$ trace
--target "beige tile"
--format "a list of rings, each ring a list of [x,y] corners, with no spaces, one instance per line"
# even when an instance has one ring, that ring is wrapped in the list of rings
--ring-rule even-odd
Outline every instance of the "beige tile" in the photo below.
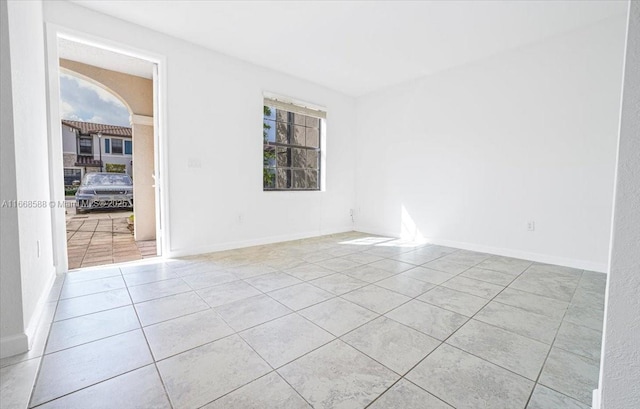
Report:
[[[67,299],[59,301],[55,316],[56,321],[93,313],[123,306],[131,304],[131,300],[126,289],[118,289],[85,296]]]
[[[440,340],[444,340],[448,337],[469,319],[465,316],[416,300],[413,300],[389,312],[385,316]]]
[[[271,368],[236,334],[228,337],[199,347],[159,362],[158,368],[174,407],[178,409],[200,407],[270,372]]]
[[[143,326],[147,326],[157,323],[200,311],[207,310],[210,308],[195,292],[188,292],[140,303],[135,305],[139,318]]]
[[[298,313],[316,324],[336,336],[340,336],[356,328],[377,317],[378,314],[343,299],[339,298],[334,298],[299,311]]]
[[[263,409],[267,408],[272,409],[311,409],[311,406],[302,399],[298,393],[279,376],[276,372],[272,372],[225,396],[203,407],[203,409]]]
[[[342,340],[399,374],[403,375],[438,346],[440,341],[385,317],[379,317],[342,337]]]
[[[35,406],[129,371],[152,363],[152,358],[141,330],[135,330],[44,356],[40,371],[32,397],[31,404]]]
[[[335,339],[335,337],[299,315],[291,314],[258,326],[240,333],[243,339],[259,353],[273,368],[277,368]]]
[[[462,409],[488,408],[497,409],[507,409],[524,408],[535,383],[513,373],[451,346],[443,344],[405,376],[408,380],[416,384],[428,392],[457,408]]]
[[[42,409],[109,409],[113,408],[126,409],[170,409],[171,407],[156,369],[154,365],[148,365],[65,396],[38,407]]]
[[[266,295],[260,295],[220,306],[215,308],[218,313],[234,330],[240,331],[285,315],[291,313],[291,310]]]
[[[287,307],[296,311],[329,299],[334,297],[334,295],[326,291],[307,283],[303,283],[270,292],[266,295],[268,295]]]
[[[401,379],[373,403],[367,408],[374,409],[388,409],[392,408],[413,409],[453,409],[453,408],[437,398],[420,388],[405,379]]]
[[[40,358],[35,358],[4,367],[0,369],[0,401],[3,408],[14,408],[19,409],[26,408],[28,405],[32,389],[38,369]]]
[[[370,310],[378,313],[383,314],[410,300],[411,298],[375,285],[369,285],[342,295],[341,297]]]
[[[279,369],[278,373],[308,402],[314,407],[321,408],[364,408],[398,379],[398,375],[339,340],[336,340]]]
[[[171,356],[230,335],[235,332],[212,310],[205,310],[145,327],[144,331],[155,360],[161,360]]]
[[[132,305],[126,306],[60,321],[54,322],[51,327],[51,330],[47,344],[46,352],[50,353],[125,332],[140,328],[139,321]]]

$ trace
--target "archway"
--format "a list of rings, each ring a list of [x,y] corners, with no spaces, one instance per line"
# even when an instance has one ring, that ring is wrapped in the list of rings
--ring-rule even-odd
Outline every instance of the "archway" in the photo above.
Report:
[[[133,220],[135,241],[139,243],[144,242],[149,243],[156,239],[156,195],[154,178],[155,164],[155,156],[153,118],[153,80],[102,68],[71,60],[59,59],[60,72],[79,78],[99,87],[117,98],[128,109],[132,146],[130,166],[127,166],[127,173],[132,175],[134,187],[133,193],[134,209],[134,215]],[[145,246],[139,249],[143,255],[159,254],[159,250],[153,242],[153,247]],[[118,260],[114,258],[114,262],[123,261],[129,261],[125,258]],[[120,146],[120,152],[127,153]],[[111,148],[105,145],[104,149]],[[99,147],[101,154],[103,148]]]

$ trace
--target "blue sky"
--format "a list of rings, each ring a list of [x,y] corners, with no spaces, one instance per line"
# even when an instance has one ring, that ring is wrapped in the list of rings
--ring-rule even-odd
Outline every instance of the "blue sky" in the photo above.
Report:
[[[122,102],[114,95],[100,87],[90,82],[61,72],[60,79],[61,109],[62,119],[72,120],[123,126],[130,126],[128,110]]]

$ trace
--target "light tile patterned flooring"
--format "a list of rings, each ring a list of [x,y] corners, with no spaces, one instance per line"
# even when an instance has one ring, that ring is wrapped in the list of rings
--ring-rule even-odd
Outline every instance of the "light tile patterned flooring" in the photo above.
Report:
[[[589,408],[592,390],[597,386],[605,280],[603,274],[431,245],[418,245],[353,232],[136,266],[93,269],[71,273],[57,281],[34,347],[28,354],[2,360],[3,398],[19,396],[36,374],[38,359],[41,363],[29,407],[48,408],[381,408],[458,408],[527,409]]]

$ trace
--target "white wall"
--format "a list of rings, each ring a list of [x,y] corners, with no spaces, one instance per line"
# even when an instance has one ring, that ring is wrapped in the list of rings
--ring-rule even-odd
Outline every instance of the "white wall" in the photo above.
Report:
[[[611,251],[606,300],[604,333],[600,374],[599,393],[594,394],[594,408],[607,409],[630,409],[640,407],[640,389],[638,385],[640,378],[640,298],[638,294],[640,287],[640,83],[640,2],[631,2],[630,7],[624,79],[624,84],[616,179],[616,186]]]
[[[44,2],[45,21],[165,56],[167,61],[167,136],[170,227],[170,245],[172,254],[196,253],[241,245],[348,230],[352,228],[349,210],[353,205],[354,112],[354,100],[320,86],[218,54],[197,46],[64,2]],[[327,107],[327,188],[325,192],[262,192],[262,95],[264,90]],[[189,167],[189,163],[200,163],[200,167]],[[258,36],[255,41],[268,41]]]
[[[607,257],[620,96],[625,22],[622,15],[570,33],[386,90],[357,100],[357,119],[356,230],[399,235],[403,224],[436,242],[483,251],[604,271]],[[525,227],[528,220],[535,220],[535,232],[528,232]]]
[[[5,233],[3,224],[3,241],[8,240],[16,241],[19,247],[19,267],[14,261],[11,268],[17,268],[21,277],[22,315],[13,315],[9,320],[22,319],[22,330],[30,337],[34,333],[42,306],[54,278],[52,245],[51,214],[49,206],[48,148],[44,48],[44,36],[42,22],[42,2],[26,2],[8,1],[8,19],[11,75],[13,132],[2,136],[13,140],[15,155],[15,169],[9,166],[5,170],[3,161],[3,179],[15,178],[16,190],[14,198],[23,203],[32,203],[33,206],[17,207],[19,234],[11,229]],[[12,297],[11,310],[17,313],[15,293]],[[2,276],[16,274],[3,266]],[[3,258],[17,253],[5,253],[3,247]],[[2,333],[3,338],[14,335]],[[3,351],[3,356],[10,353]]]
[[[24,329],[22,307],[22,292],[20,270],[18,214],[17,208],[1,206],[0,211],[0,350],[0,357],[8,356],[26,350],[28,341]],[[0,201],[16,199],[15,156],[13,116],[13,106],[11,84],[11,57],[9,47],[9,39],[7,2],[1,1],[0,6],[0,27],[1,31],[0,40],[0,81],[1,87],[0,96],[1,100],[0,105],[1,123],[0,134]]]

